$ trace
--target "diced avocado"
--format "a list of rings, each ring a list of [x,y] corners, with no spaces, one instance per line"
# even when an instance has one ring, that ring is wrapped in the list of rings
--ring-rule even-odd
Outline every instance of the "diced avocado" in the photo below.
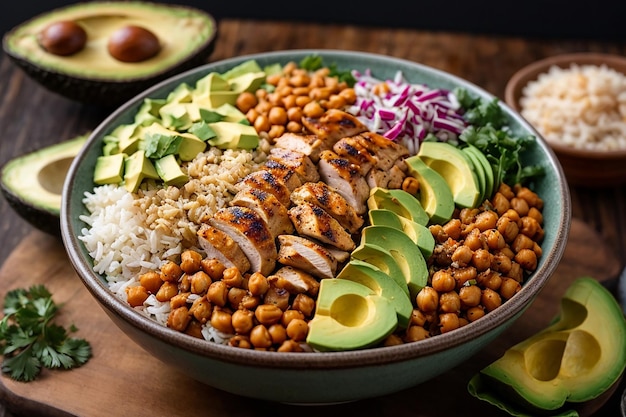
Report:
[[[344,279],[329,278],[321,280],[314,317],[309,323],[309,330],[306,341],[311,346],[320,351],[341,351],[361,349],[377,345],[397,328],[397,316],[396,309],[387,298],[377,295],[369,288],[357,282]]]
[[[215,138],[208,141],[210,145],[223,149],[237,149],[235,148],[252,149],[258,147],[259,143],[259,137],[257,132],[252,126],[239,123],[227,122],[215,122],[208,125],[213,129],[217,136]]]
[[[193,102],[200,107],[211,109],[215,109],[221,106],[226,103],[233,105],[235,104],[239,93],[234,91],[227,90],[223,91],[211,91],[204,94],[195,96]]]
[[[386,209],[369,210],[368,214],[371,225],[383,225],[393,227],[402,231],[409,236],[420,249],[425,258],[428,259],[432,254],[435,244],[434,238],[428,227],[401,216],[396,213]]]
[[[515,415],[579,415],[575,412],[566,414],[579,404],[597,398],[616,383],[626,368],[626,321],[621,308],[614,296],[593,277],[580,277],[573,282],[562,297],[560,312],[550,325],[538,333],[508,349],[503,356],[481,370],[469,383],[468,390],[473,395]]]
[[[127,155],[120,153],[106,156],[104,155],[97,158],[94,171],[94,183],[99,185],[106,184],[117,184],[122,183],[124,171],[124,162]]]
[[[110,155],[120,153],[119,146],[119,139],[113,136],[109,135],[105,135],[103,138],[103,155]]]
[[[0,189],[10,207],[19,215],[35,227],[49,234],[59,236],[60,232],[59,216],[62,198],[62,191],[67,172],[74,158],[80,152],[88,137],[88,133],[17,157],[7,162],[2,168],[1,174]]]
[[[225,72],[220,75],[225,80],[229,80],[231,79],[247,73],[252,73],[264,71],[255,60],[247,60]]]
[[[499,186],[499,184],[495,184],[495,177],[493,169],[489,161],[484,153],[474,145],[468,144],[468,146],[462,149],[466,154],[470,154],[474,156],[477,161],[479,162],[479,166],[481,166],[485,177],[485,184],[484,199],[488,199],[492,197],[494,193]]]
[[[418,156],[414,155],[405,159],[409,174],[416,178],[419,182],[419,200],[422,206],[428,215],[432,223],[442,224],[450,220],[454,212],[455,206],[453,194],[444,178],[438,172],[431,168]]]
[[[155,161],[154,165],[159,177],[163,180],[166,185],[170,185],[179,186],[185,184],[189,179],[187,175],[182,171],[178,162],[173,154],[170,154]]]
[[[168,95],[166,99],[166,103],[188,103],[192,101],[193,95],[193,89],[186,83],[181,83],[176,86]]]
[[[178,152],[178,156],[181,161],[190,161],[194,159],[197,155],[205,150],[207,146],[206,142],[205,142],[196,136],[190,133],[180,133],[182,140],[179,145]]]
[[[371,210],[378,209],[387,209],[403,217],[423,225],[427,224],[429,220],[429,216],[416,197],[406,191],[399,189],[387,189],[379,187],[375,187],[370,190],[370,196],[367,201],[368,208]]]
[[[367,262],[356,259],[351,259],[339,273],[336,278],[339,279],[346,279],[360,283],[368,287],[377,295],[387,298],[392,304],[396,310],[397,314],[398,326],[402,328],[407,327],[413,311],[413,305],[406,291],[407,287],[405,283],[399,284],[386,273],[377,267]]]
[[[403,290],[407,297],[410,295],[403,270],[398,264],[396,260],[388,250],[372,243],[362,242],[351,252],[351,259],[354,259],[366,262],[376,267],[393,279]]]
[[[266,76],[265,72],[260,71],[258,72],[251,72],[245,73],[236,77],[228,79],[230,86],[231,90],[237,93],[248,92],[254,92],[265,82]]]
[[[471,161],[461,149],[447,142],[426,141],[421,144],[417,155],[431,168],[438,172],[444,179],[448,185],[453,195],[455,204],[459,207],[464,208],[472,208],[478,205],[480,197],[483,193],[479,186],[473,163]]]
[[[223,120],[221,121],[240,123],[243,121],[247,121],[246,115],[240,111],[237,107],[229,103],[226,103],[215,109],[216,112],[224,116]]]
[[[159,99],[145,98],[142,103],[135,116],[134,124],[138,125],[147,126],[151,124],[160,120],[160,116],[159,111],[162,106],[167,103],[165,99]]]
[[[215,72],[211,72],[197,81],[196,84],[195,93],[200,93],[198,94],[204,95],[210,92],[221,91],[230,91],[230,84],[220,74]]]
[[[361,241],[360,244],[370,244],[384,248],[392,255],[403,272],[403,276],[408,287],[411,298],[414,299],[417,294],[427,283],[429,274],[425,258],[417,245],[413,242],[409,236],[402,231],[389,226],[375,225],[370,225],[362,229]]]
[[[114,129],[109,135],[117,138],[119,151],[121,153],[125,153],[129,155],[133,153],[138,149],[139,145],[139,137],[137,133],[140,129],[140,126],[135,124],[127,124],[125,125],[121,125]]]
[[[145,156],[145,152],[143,150],[139,150],[125,159],[124,174],[124,185],[127,191],[134,193],[136,192],[144,179],[160,179],[160,177],[151,161]]]
[[[193,103],[178,103],[174,102],[172,103],[168,103],[161,107],[159,111],[162,126],[166,128],[178,131],[183,131],[188,129],[192,124],[200,119],[200,114],[198,106]]]

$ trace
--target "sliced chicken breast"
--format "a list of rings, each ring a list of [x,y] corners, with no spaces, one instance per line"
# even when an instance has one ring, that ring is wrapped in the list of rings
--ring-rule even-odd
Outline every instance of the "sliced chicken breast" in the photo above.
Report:
[[[364,220],[348,202],[343,196],[325,183],[320,181],[318,182],[311,182],[304,184],[293,191],[290,198],[293,204],[300,204],[306,202],[316,205],[322,208],[339,222],[344,229],[351,233],[355,233],[360,229],[364,222]]]
[[[279,247],[278,254],[278,262],[284,265],[300,269],[320,279],[334,277],[337,269],[337,262],[333,255],[325,247],[310,239],[296,235],[287,234],[278,236]]]
[[[375,167],[384,170],[388,170],[395,164],[397,160],[409,156],[409,152],[408,148],[385,137],[377,133],[368,131],[354,136],[350,140],[352,144],[360,149],[368,150],[366,151],[376,159]]]
[[[272,159],[268,159],[264,164],[263,168],[271,173],[276,177],[280,179],[287,187],[291,191],[300,186],[302,182],[300,178],[293,169],[277,161]]]
[[[384,170],[376,168],[372,169],[366,176],[366,181],[370,188],[380,187],[384,188],[393,189],[401,188],[403,181],[408,174],[397,165],[393,165],[389,170]]]
[[[271,234],[274,238],[282,234],[289,234],[294,232],[294,227],[289,217],[287,208],[272,194],[261,189],[246,187],[238,192],[231,201],[230,205],[250,208],[258,213],[267,224]]]
[[[327,150],[332,148],[332,144],[327,144],[321,139],[314,135],[306,135],[287,132],[274,140],[275,147],[294,151],[302,153],[306,155],[315,163],[319,160],[319,155],[322,151]]]
[[[316,297],[319,291],[320,283],[310,274],[306,272],[290,266],[284,266],[268,277],[269,283],[275,287],[284,289],[293,294],[305,293],[311,295],[312,297]]]
[[[376,157],[369,152],[368,149],[364,148],[355,137],[344,137],[334,144],[333,150],[337,155],[348,160],[359,167],[359,173],[364,176],[376,165]]]
[[[300,179],[302,183],[311,182],[315,182],[319,180],[319,174],[315,165],[309,156],[302,152],[278,147],[272,148],[268,157],[268,160],[272,160],[277,162],[292,169]]]
[[[218,210],[213,217],[209,219],[209,223],[214,227],[222,231],[231,237],[240,247],[247,257],[250,262],[252,272],[259,272],[266,276],[272,272],[275,266],[277,257],[277,249],[275,241],[270,232],[267,224],[256,211],[246,207],[230,206]]]
[[[197,233],[199,245],[204,249],[208,258],[214,258],[218,260],[226,267],[237,267],[242,274],[250,269],[250,263],[247,257],[240,247],[228,234],[205,223],[201,225]]]
[[[331,216],[324,210],[318,206],[306,202],[289,208],[289,216],[298,234],[316,239],[322,242],[343,250],[349,251],[353,250],[356,246],[349,233]]]
[[[357,165],[353,164],[348,160],[338,156],[334,151],[325,151],[321,153],[318,165],[321,180],[341,194],[355,210],[359,214],[364,214],[367,209],[365,202],[369,196],[369,187],[364,177],[359,173],[359,169]]]
[[[354,116],[341,110],[335,109],[328,109],[321,117],[317,118],[303,117],[302,122],[307,131],[315,135],[326,143],[331,147],[340,139],[344,137],[351,136],[368,131],[367,126]]]
[[[247,187],[259,189],[271,193],[287,208],[290,204],[290,190],[282,180],[267,170],[262,169],[251,173],[242,178],[236,185],[236,189],[239,191]]]

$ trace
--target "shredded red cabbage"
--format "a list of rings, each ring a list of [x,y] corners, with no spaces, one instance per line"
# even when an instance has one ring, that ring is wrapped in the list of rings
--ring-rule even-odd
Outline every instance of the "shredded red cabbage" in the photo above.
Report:
[[[450,91],[443,89],[431,89],[425,84],[410,84],[399,70],[393,79],[383,80],[375,78],[368,69],[363,73],[356,71],[351,72],[356,80],[354,87],[357,98],[356,103],[347,110],[368,126],[370,130],[379,133],[391,140],[399,142],[408,147],[412,153],[416,153],[421,143],[428,134],[433,134],[441,141],[456,140],[467,125],[460,112],[461,107],[455,95]]]

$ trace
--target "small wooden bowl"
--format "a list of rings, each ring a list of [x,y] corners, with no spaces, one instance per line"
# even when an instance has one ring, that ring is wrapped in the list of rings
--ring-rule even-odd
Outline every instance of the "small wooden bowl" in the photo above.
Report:
[[[626,149],[609,151],[576,149],[566,145],[550,141],[548,143],[558,157],[569,183],[573,185],[600,187],[621,185],[626,183]],[[626,57],[614,55],[597,53],[574,53],[549,57],[532,63],[518,70],[507,83],[505,90],[505,102],[517,112],[521,112],[521,106],[519,102],[524,88],[528,83],[537,79],[540,74],[545,73],[554,65],[563,68],[569,68],[572,64],[585,65],[605,65],[622,73],[626,74]]]

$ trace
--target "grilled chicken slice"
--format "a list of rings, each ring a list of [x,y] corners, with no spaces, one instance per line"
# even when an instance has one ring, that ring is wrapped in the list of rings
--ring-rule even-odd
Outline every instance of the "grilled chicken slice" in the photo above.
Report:
[[[334,277],[337,269],[337,262],[334,256],[325,247],[310,239],[296,235],[286,234],[278,236],[279,247],[278,254],[278,262],[284,265],[289,266],[303,270],[320,279]]]
[[[306,202],[316,205],[322,208],[339,222],[344,229],[351,233],[355,233],[360,229],[364,222],[364,220],[347,201],[344,197],[322,181],[306,183],[294,190],[291,195],[291,202],[297,205]]]
[[[287,132],[275,139],[275,147],[278,148],[285,149],[302,153],[308,156],[315,164],[319,159],[319,155],[322,151],[327,150],[332,148],[332,144],[327,144],[321,139],[314,135],[306,135]]]
[[[246,187],[237,193],[230,202],[230,205],[245,207],[255,210],[267,224],[271,234],[274,238],[282,234],[294,233],[294,227],[288,215],[287,207],[282,204],[274,195],[263,190],[256,188]]]
[[[356,246],[349,233],[331,216],[321,207],[305,202],[289,209],[289,216],[297,232],[302,236],[307,236],[346,251],[352,251]]]
[[[376,165],[376,157],[369,152],[369,150],[363,147],[356,138],[356,137],[344,137],[334,144],[333,151],[339,156],[348,160],[359,167],[359,173],[364,176]]]
[[[279,147],[275,147],[271,149],[268,159],[279,163],[292,169],[300,179],[302,183],[311,182],[315,182],[319,180],[319,174],[315,165],[309,156],[302,152]]]
[[[338,249],[333,247],[327,246],[326,248],[330,253],[337,261],[339,263],[343,263],[349,260],[350,258],[351,252]]]
[[[275,266],[277,257],[277,249],[275,241],[265,221],[253,210],[246,207],[230,206],[218,210],[213,217],[209,218],[209,223],[214,227],[222,231],[231,237],[240,247],[247,257],[250,262],[252,272],[259,272],[266,276],[272,272]]]
[[[276,177],[280,179],[287,187],[291,191],[303,184],[302,183],[300,178],[293,169],[277,161],[272,159],[268,159],[264,164],[263,168],[271,173]]]
[[[319,291],[320,283],[310,274],[306,272],[290,266],[284,266],[268,277],[268,282],[275,287],[287,290],[291,294],[307,293],[313,297],[316,297]]]
[[[218,260],[226,267],[236,267],[243,273],[249,270],[251,265],[247,257],[237,243],[227,234],[220,230],[215,228],[208,224],[204,223],[197,232],[199,244],[206,253],[208,258],[214,258]]]
[[[290,191],[283,181],[269,171],[263,169],[251,173],[242,178],[236,185],[236,189],[239,191],[247,187],[259,189],[271,193],[287,208],[290,204]]]
[[[397,160],[409,156],[409,152],[408,148],[389,139],[375,132],[364,132],[349,139],[349,142],[360,149],[366,150],[369,154],[375,158],[375,167],[384,170],[388,170],[395,164]]]
[[[366,180],[359,172],[358,166],[346,159],[338,156],[334,151],[325,151],[321,153],[318,167],[321,180],[333,188],[347,200],[348,204],[352,206],[358,214],[364,214],[367,209],[365,202],[369,196],[369,187]]]
[[[302,122],[307,131],[315,135],[326,143],[331,146],[340,139],[344,137],[351,136],[368,131],[367,126],[354,116],[341,110],[335,109],[329,109],[320,118],[303,117]]]
[[[384,170],[376,168],[372,169],[366,176],[366,181],[370,188],[380,187],[384,188],[393,189],[401,188],[403,181],[407,174],[398,165],[394,165],[388,170]]]

